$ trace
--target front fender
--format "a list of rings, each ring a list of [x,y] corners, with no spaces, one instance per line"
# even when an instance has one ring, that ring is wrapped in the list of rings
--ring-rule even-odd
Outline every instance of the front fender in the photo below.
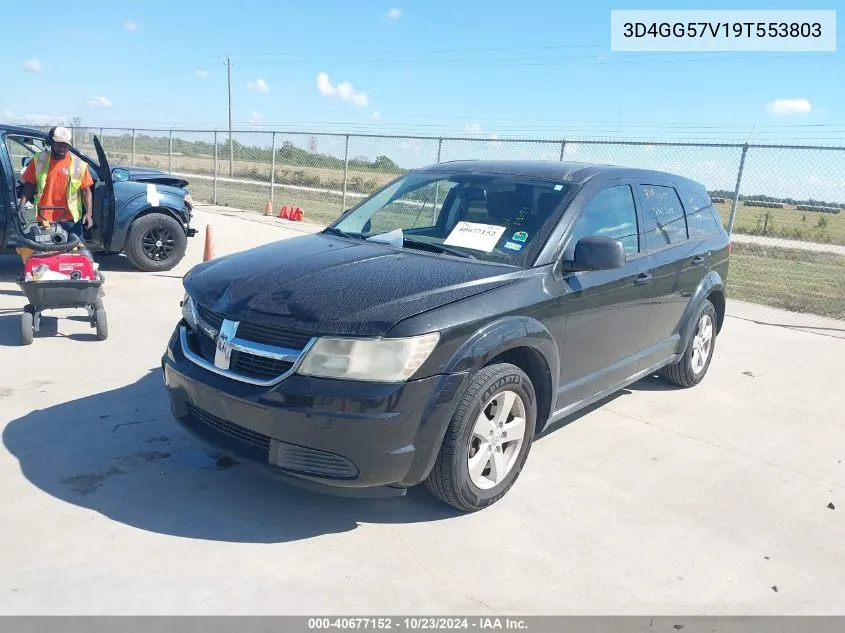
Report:
[[[539,352],[545,360],[553,377],[559,376],[560,360],[557,344],[552,336],[542,323],[530,317],[512,316],[498,319],[486,325],[465,341],[445,364],[444,373],[473,372],[477,371],[495,357],[510,350],[520,347],[529,347]]]
[[[494,358],[506,352],[520,348],[530,348],[539,354],[546,363],[551,383],[548,387],[550,400],[549,411],[538,411],[538,418],[547,419],[554,402],[554,396],[557,392],[560,363],[558,348],[551,334],[539,321],[527,317],[514,316],[498,319],[486,325],[466,340],[452,355],[443,367],[439,382],[423,412],[421,429],[416,439],[417,455],[404,485],[414,485],[425,479],[433,467],[453,413],[455,404],[469,386],[475,373]],[[543,431],[539,426],[536,433]]]
[[[681,325],[679,331],[679,342],[676,350],[676,354],[683,354],[686,349],[695,330],[696,324],[695,317],[703,302],[714,292],[721,292],[723,299],[725,292],[724,281],[716,271],[710,271],[702,280],[688,303],[680,321]]]

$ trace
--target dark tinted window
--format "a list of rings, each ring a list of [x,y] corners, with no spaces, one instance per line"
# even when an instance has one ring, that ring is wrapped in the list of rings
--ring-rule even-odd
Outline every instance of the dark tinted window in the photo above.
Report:
[[[703,238],[718,232],[720,227],[719,225],[720,221],[710,199],[697,192],[685,191],[683,193],[687,219],[688,230],[690,238],[695,239]]]
[[[676,191],[671,187],[648,185],[643,185],[641,189],[644,207],[643,211],[644,218],[645,250],[658,249],[674,243],[685,241],[687,237],[687,229],[684,209]]]
[[[624,246],[627,254],[636,254],[638,250],[637,219],[632,189],[627,185],[621,185],[603,190],[587,203],[575,224],[568,249],[573,250],[578,240],[587,236],[598,236],[609,237],[619,240]]]

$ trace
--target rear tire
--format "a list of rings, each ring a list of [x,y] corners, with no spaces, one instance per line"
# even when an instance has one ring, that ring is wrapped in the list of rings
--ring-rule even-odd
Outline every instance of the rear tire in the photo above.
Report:
[[[504,363],[489,366],[478,372],[459,401],[447,431],[434,466],[425,483],[428,490],[439,500],[464,512],[473,512],[488,507],[503,497],[515,483],[527,458],[534,436],[537,412],[535,391],[529,377],[516,366]]]
[[[709,300],[705,300],[695,318],[695,328],[680,361],[674,364],[664,367],[660,373],[661,378],[673,384],[686,388],[692,387],[700,383],[705,376],[709,368],[715,348],[717,319],[715,308]]]
[[[22,345],[32,345],[34,338],[34,314],[26,309],[21,315],[21,339]]]
[[[172,217],[162,213],[151,213],[134,220],[130,226],[125,251],[127,257],[136,268],[145,272],[158,272],[170,270],[180,262],[185,254],[187,246],[187,239],[183,226]]]

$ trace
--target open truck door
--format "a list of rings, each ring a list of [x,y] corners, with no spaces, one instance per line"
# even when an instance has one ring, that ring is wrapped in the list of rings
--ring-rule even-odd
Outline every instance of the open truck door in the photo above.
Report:
[[[0,141],[0,251],[11,245],[10,240],[13,232],[12,228],[17,216],[17,204],[15,188],[15,177],[11,162],[11,157],[8,153],[5,142]]]
[[[93,140],[99,165],[99,178],[95,185],[93,193],[93,224],[90,241],[101,245],[105,253],[110,251],[114,232],[116,208],[113,179],[111,169],[99,139],[95,134]]]

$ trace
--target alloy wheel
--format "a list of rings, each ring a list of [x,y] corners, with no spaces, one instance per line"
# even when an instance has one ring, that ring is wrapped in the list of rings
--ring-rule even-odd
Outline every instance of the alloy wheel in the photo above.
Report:
[[[691,361],[692,369],[695,374],[701,373],[706,365],[712,348],[714,331],[713,321],[710,315],[706,313],[701,316],[697,325],[692,342],[692,357]]]
[[[483,407],[473,427],[467,456],[470,481],[478,488],[486,490],[494,487],[503,481],[516,463],[524,439],[526,423],[526,407],[521,397],[513,391],[507,390],[494,395]]]

